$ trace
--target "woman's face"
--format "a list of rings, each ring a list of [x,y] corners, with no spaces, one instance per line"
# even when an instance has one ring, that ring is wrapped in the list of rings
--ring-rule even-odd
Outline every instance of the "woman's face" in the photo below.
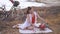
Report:
[[[33,13],[33,8],[30,8],[32,9],[28,12]]]

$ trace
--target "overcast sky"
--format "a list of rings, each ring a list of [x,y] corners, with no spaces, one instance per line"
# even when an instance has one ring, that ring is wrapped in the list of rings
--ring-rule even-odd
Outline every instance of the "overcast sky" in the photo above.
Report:
[[[45,4],[43,3],[31,2],[25,2],[28,0],[13,0],[15,1],[19,1],[20,3],[20,5],[19,5],[21,9],[22,9],[33,6],[38,7],[45,6]],[[6,10],[9,11],[13,5],[9,0],[0,0],[0,6],[5,5],[6,6]]]

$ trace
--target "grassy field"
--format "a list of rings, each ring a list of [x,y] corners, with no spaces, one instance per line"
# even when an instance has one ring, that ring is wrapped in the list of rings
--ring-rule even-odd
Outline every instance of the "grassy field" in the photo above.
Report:
[[[59,14],[60,10],[59,12],[57,12],[58,10],[56,10],[57,13],[52,14],[54,13],[47,15],[45,19],[47,20],[49,27],[54,31],[51,33],[47,33],[50,34],[60,34],[60,12]],[[25,22],[21,20],[14,20],[10,21],[6,20],[7,21],[0,21],[0,30],[1,34],[20,34],[18,30],[19,29],[13,29],[12,26],[20,23],[21,23]]]

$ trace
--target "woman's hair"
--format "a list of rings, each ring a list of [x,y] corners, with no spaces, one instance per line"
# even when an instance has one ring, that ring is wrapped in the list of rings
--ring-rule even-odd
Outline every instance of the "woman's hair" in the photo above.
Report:
[[[27,14],[31,13],[29,12],[31,9],[31,7],[28,7],[27,12]]]

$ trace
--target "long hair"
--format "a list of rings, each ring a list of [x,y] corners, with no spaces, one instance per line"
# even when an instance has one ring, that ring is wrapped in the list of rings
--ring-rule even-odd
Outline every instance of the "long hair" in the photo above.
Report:
[[[31,7],[28,7],[27,12],[27,14],[31,14],[30,13],[29,11],[31,10]]]

